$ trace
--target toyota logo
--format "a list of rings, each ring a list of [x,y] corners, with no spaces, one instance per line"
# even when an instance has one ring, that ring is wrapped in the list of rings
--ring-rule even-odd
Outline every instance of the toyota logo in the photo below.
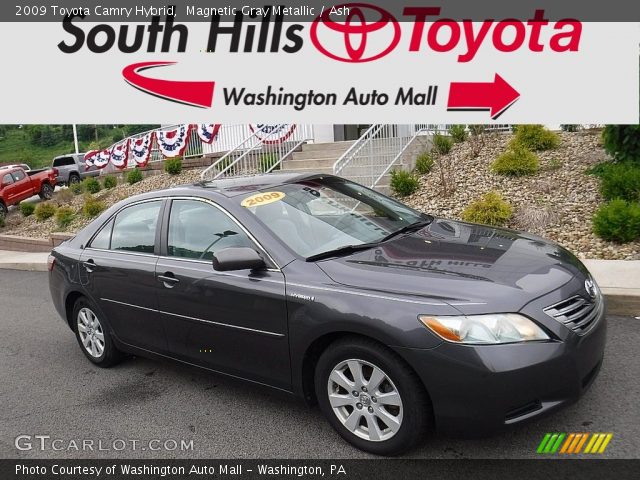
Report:
[[[348,14],[344,22],[336,22],[331,17],[331,10],[327,10],[314,21],[311,27],[311,39],[315,47],[326,56],[335,60],[352,63],[362,63],[376,60],[385,56],[395,49],[401,39],[401,28],[397,20],[388,12],[378,6],[360,3],[342,4],[334,8],[347,8]],[[374,21],[367,22],[366,11],[373,12]],[[335,46],[336,40],[336,33],[343,43],[345,47]]]
[[[585,289],[591,298],[595,298],[597,294],[597,290],[594,282],[590,279],[586,279],[584,285],[585,285]]]

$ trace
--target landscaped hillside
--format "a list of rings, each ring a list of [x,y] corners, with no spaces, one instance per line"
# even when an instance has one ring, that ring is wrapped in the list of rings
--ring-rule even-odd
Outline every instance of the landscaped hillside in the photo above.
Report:
[[[74,151],[72,125],[0,125],[0,165],[11,163],[26,163],[32,168],[42,168],[51,165],[52,159],[59,155],[70,153]],[[77,125],[80,151],[84,152],[92,148],[105,148],[126,136],[156,127],[158,125]]]

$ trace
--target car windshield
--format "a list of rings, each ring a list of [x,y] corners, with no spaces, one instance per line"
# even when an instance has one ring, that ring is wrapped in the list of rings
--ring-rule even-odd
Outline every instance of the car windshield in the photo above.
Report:
[[[267,226],[271,231],[298,254],[306,258],[313,257],[347,247],[374,244],[385,239],[394,233],[430,219],[431,218],[387,197],[357,184],[337,177],[319,178],[281,185],[242,198],[242,204]]]

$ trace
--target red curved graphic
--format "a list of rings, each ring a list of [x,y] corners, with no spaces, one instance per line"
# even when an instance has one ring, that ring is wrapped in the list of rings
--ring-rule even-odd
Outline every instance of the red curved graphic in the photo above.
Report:
[[[215,82],[209,81],[182,81],[166,80],[150,78],[140,75],[140,72],[152,68],[173,65],[177,62],[155,61],[132,64],[123,69],[122,74],[126,82],[135,88],[154,96],[179,103],[202,108],[210,108],[212,105]]]

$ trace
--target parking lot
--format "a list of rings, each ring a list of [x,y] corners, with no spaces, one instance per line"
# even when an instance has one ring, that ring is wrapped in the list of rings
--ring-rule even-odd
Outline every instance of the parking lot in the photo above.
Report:
[[[300,400],[275,391],[171,363],[132,358],[112,369],[104,370],[94,366],[83,356],[72,333],[55,313],[49,297],[47,274],[0,270],[0,458],[165,458],[365,458],[369,456],[349,446],[329,426],[316,408],[309,408]],[[432,435],[407,456],[418,458],[533,458],[538,444],[546,432],[611,432],[614,436],[604,456],[608,458],[640,458],[640,362],[637,353],[640,342],[640,319],[611,317],[609,321],[608,346],[601,374],[580,402],[551,416],[488,438],[464,439]],[[39,450],[39,442],[33,441],[31,449],[17,450],[14,439],[20,435],[46,435],[58,440],[57,449]],[[74,449],[72,441],[81,447],[83,440],[93,440],[95,449]],[[179,443],[192,441],[193,448],[182,450]],[[152,445],[159,450],[149,448],[151,440],[159,440]],[[133,451],[131,439],[138,441]]]

